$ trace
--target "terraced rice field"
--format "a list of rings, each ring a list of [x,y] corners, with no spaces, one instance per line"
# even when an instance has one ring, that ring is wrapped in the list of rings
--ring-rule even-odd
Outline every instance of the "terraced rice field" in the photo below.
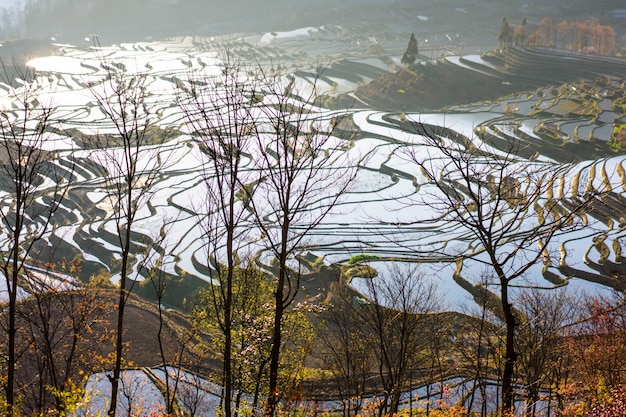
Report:
[[[176,100],[179,86],[193,70],[216,77],[222,64],[219,52],[227,45],[232,54],[249,63],[280,62],[281,71],[304,85],[312,82],[319,57],[332,57],[317,83],[318,92],[325,98],[313,106],[306,104],[310,118],[325,127],[338,120],[333,141],[345,150],[332,169],[346,169],[345,163],[358,168],[356,179],[334,212],[309,237],[306,249],[332,263],[343,263],[356,254],[377,255],[382,260],[371,264],[384,276],[388,260],[423,263],[424,274],[444,288],[450,309],[468,301],[472,287],[480,278],[480,265],[467,260],[460,275],[453,260],[472,243],[466,232],[435,220],[440,213],[415,204],[429,184],[414,163],[407,159],[407,152],[436,159],[440,156],[428,149],[415,123],[443,128],[443,140],[468,140],[483,144],[495,156],[512,143],[520,144],[516,163],[558,169],[561,176],[552,179],[553,187],[545,199],[561,197],[564,211],[575,192],[591,188],[609,188],[610,192],[586,214],[587,227],[571,235],[560,236],[548,251],[568,255],[547,265],[537,265],[519,285],[550,287],[569,285],[573,290],[595,292],[626,288],[623,263],[625,186],[623,155],[614,153],[607,146],[615,120],[624,116],[615,112],[611,101],[623,90],[625,61],[528,49],[512,50],[505,54],[449,56],[435,64],[424,61],[421,65],[443,82],[472,74],[484,78],[483,94],[492,84],[516,91],[505,96],[461,105],[451,103],[442,109],[414,112],[354,97],[350,108],[324,108],[329,103],[395,68],[397,58],[368,54],[365,48],[346,55],[343,27],[310,27],[292,32],[220,38],[180,38],[162,42],[147,42],[96,48],[60,47],[55,55],[32,60],[30,65],[40,71],[37,81],[42,101],[55,105],[55,117],[63,120],[63,128],[50,137],[50,146],[58,151],[55,164],[66,168],[75,181],[58,215],[59,220],[48,241],[67,257],[83,257],[85,275],[103,268],[109,271],[117,258],[114,212],[107,201],[101,170],[101,150],[90,145],[90,135],[114,131],[93,96],[93,80],[105,75],[104,61],[130,74],[148,72],[149,106],[154,125],[167,130],[168,141],[160,150],[159,179],[149,202],[139,214],[137,236],[133,236],[138,252],[163,230],[168,232],[166,272],[193,280],[207,280],[207,254],[200,227],[202,183],[199,173],[200,149]],[[252,222],[244,219],[242,236],[251,252],[260,253],[262,262],[271,262]],[[302,42],[307,42],[307,56],[300,54]],[[5,194],[2,204],[7,208],[11,198]],[[254,159],[246,160],[247,168],[254,169]],[[333,196],[320,196],[322,205]],[[362,288],[356,276],[352,285]],[[7,88],[2,100],[10,100]],[[537,201],[537,211],[546,202]]]
[[[202,150],[177,101],[180,90],[193,72],[217,78],[223,65],[220,52],[226,49],[245,64],[278,65],[281,73],[306,87],[316,79],[320,102],[303,104],[320,130],[335,124],[332,143],[344,150],[330,169],[337,172],[358,167],[355,181],[330,216],[311,233],[304,249],[324,258],[325,264],[344,265],[353,255],[370,255],[370,264],[384,280],[391,262],[419,264],[424,276],[437,284],[448,308],[466,310],[484,277],[483,255],[473,238],[458,226],[437,220],[441,213],[423,197],[437,198],[437,192],[410,157],[428,158],[444,168],[448,161],[425,142],[422,126],[438,131],[444,143],[472,142],[483,149],[485,160],[498,156],[515,144],[515,167],[531,167],[559,174],[547,177],[549,187],[519,227],[532,227],[544,212],[548,200],[559,200],[562,214],[576,203],[576,194],[598,189],[609,191],[578,219],[587,223],[583,230],[558,236],[546,251],[552,255],[545,263],[534,266],[514,287],[569,288],[573,292],[601,293],[626,290],[623,249],[626,242],[626,157],[607,146],[616,120],[626,121],[615,103],[624,90],[626,63],[623,59],[578,55],[562,51],[525,48],[482,54],[466,43],[494,40],[496,34],[465,21],[467,15],[488,15],[496,27],[504,12],[488,6],[475,10],[434,1],[425,2],[418,15],[411,1],[400,12],[390,7],[386,23],[372,24],[365,14],[349,14],[351,23],[314,25],[281,31],[208,37],[179,37],[168,41],[128,43],[94,48],[58,44],[54,54],[32,60],[29,65],[40,71],[36,81],[43,103],[51,103],[63,127],[51,133],[47,145],[54,153],[54,162],[73,182],[66,200],[55,215],[55,228],[46,238],[51,251],[42,258],[82,258],[83,280],[102,269],[115,281],[118,260],[116,214],[106,196],[108,184],[102,176],[104,150],[94,146],[95,135],[115,132],[94,97],[111,65],[128,74],[147,73],[151,122],[168,140],[158,149],[159,173],[151,198],[138,217],[136,233],[132,237],[137,261],[161,232],[168,237],[156,250],[167,254],[161,267],[172,277],[182,277],[190,285],[167,301],[178,305],[194,288],[208,280],[207,249],[200,224],[203,213]],[[145,415],[163,405],[164,369],[126,370],[121,408]],[[214,416],[220,388],[191,374],[182,373],[184,392],[179,401],[183,407],[195,407],[199,415]],[[407,30],[418,34],[421,54],[415,71],[419,76],[410,95],[408,85],[369,83],[384,76],[395,80]],[[271,256],[250,218],[242,220],[240,235],[247,249],[260,256],[260,262],[270,265]],[[107,384],[104,374],[92,375],[87,385],[92,412],[106,410]],[[301,293],[311,297],[323,292],[334,277],[316,280],[304,279]],[[74,278],[59,274],[49,278],[68,289],[76,285]],[[463,379],[448,382],[460,398],[469,387]],[[10,210],[13,197],[0,187],[0,208]],[[10,106],[12,90],[0,84],[0,103]],[[476,251],[476,259],[457,263],[458,254]],[[339,409],[336,403],[307,404],[309,408]],[[350,281],[355,288],[367,291],[358,273]],[[381,5],[371,2],[370,13],[378,18]],[[453,172],[446,178],[451,187],[459,187]],[[255,170],[254,158],[245,159],[246,170]],[[332,200],[332,193],[320,196],[320,205]],[[225,19],[218,28],[225,33],[231,28]],[[498,287],[488,282],[485,288],[497,295]],[[511,5],[506,11],[519,14],[518,5]],[[51,184],[43,180],[41,191],[51,190]],[[417,390],[420,399],[427,398],[423,387]],[[431,392],[435,397],[443,392],[436,387]],[[398,20],[405,26],[396,32]],[[325,68],[318,78],[317,67]]]

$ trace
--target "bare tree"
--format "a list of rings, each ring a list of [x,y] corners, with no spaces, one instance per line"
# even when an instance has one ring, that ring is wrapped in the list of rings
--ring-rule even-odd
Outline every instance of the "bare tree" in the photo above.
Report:
[[[130,417],[149,414],[158,415],[163,412],[162,405],[160,402],[161,397],[155,395],[160,395],[153,383],[143,370],[133,370],[129,369],[122,372],[120,380],[120,401],[119,408],[125,416]]]
[[[566,326],[573,323],[577,320],[576,301],[563,290],[547,290],[534,288],[523,292],[516,298],[515,303],[520,314],[520,323],[517,343],[520,354],[518,361],[518,368],[521,375],[525,391],[526,415],[530,417],[537,415],[537,410],[541,389],[545,388],[552,377],[552,371],[564,353],[559,347],[560,343],[565,339],[564,330]]]
[[[348,160],[340,139],[333,136],[334,126],[330,117],[325,118],[314,105],[316,98],[315,85],[306,84],[302,81],[264,75],[262,79],[262,93],[255,106],[260,116],[257,120],[256,146],[251,156],[255,169],[262,175],[253,191],[248,187],[244,187],[254,221],[266,243],[266,249],[275,259],[273,271],[276,275],[274,286],[274,314],[269,371],[269,394],[266,412],[267,416],[274,416],[280,396],[278,389],[279,368],[281,352],[283,316],[294,300],[298,292],[302,270],[297,258],[303,250],[303,244],[310,231],[317,227],[337,204],[354,177],[356,171]]]
[[[176,410],[177,397],[181,388],[182,366],[188,364],[190,359],[194,356],[192,352],[193,342],[198,336],[197,326],[193,325],[183,328],[174,325],[164,303],[168,287],[168,274],[164,271],[165,265],[164,256],[160,256],[152,265],[145,265],[148,271],[146,280],[150,283],[154,291],[155,300],[157,304],[158,324],[157,338],[159,354],[164,368],[163,376],[164,380],[165,402],[165,412],[169,415],[173,415]]]
[[[495,379],[493,371],[496,367],[497,357],[497,348],[501,342],[501,336],[500,327],[502,323],[494,313],[493,295],[485,290],[476,293],[473,298],[474,306],[461,306],[462,311],[466,311],[469,317],[467,321],[467,327],[462,328],[455,337],[455,346],[461,357],[462,362],[467,368],[470,373],[470,378],[472,385],[463,401],[468,411],[473,411],[476,403],[480,401],[481,415],[485,417],[488,413],[489,400],[487,389],[487,381]],[[483,289],[488,283],[486,279],[481,284]],[[496,405],[499,401],[495,399]]]
[[[46,245],[39,245],[50,232],[54,225],[53,217],[65,196],[72,177],[70,172],[56,163],[59,149],[54,149],[54,140],[50,140],[50,127],[56,123],[53,119],[53,107],[38,100],[34,73],[25,71],[19,75],[25,82],[19,85],[11,79],[6,80],[12,105],[0,109],[0,185],[3,194],[0,213],[0,238],[2,253],[0,268],[4,277],[3,290],[8,311],[5,329],[7,334],[6,355],[6,379],[3,385],[8,416],[17,413],[16,405],[15,374],[17,360],[16,347],[17,324],[16,320],[18,297],[26,295],[21,288],[22,280],[29,265]]]
[[[23,330],[20,335],[20,346],[24,347],[25,352],[22,365],[18,373],[24,383],[21,390],[24,394],[23,404],[25,411],[32,413],[44,413],[49,409],[54,409],[59,416],[71,412],[72,401],[78,401],[82,382],[82,375],[96,369],[100,365],[98,352],[108,340],[106,334],[97,330],[105,315],[105,308],[102,296],[102,291],[91,284],[84,285],[75,281],[70,277],[56,273],[51,269],[43,269],[38,271],[29,271],[27,287],[30,297],[20,304],[18,313],[21,321]],[[78,271],[71,269],[75,277]]]
[[[549,246],[554,236],[583,227],[583,223],[579,217],[590,204],[596,191],[591,186],[586,190],[573,189],[567,195],[553,190],[559,178],[567,176],[568,166],[527,161],[517,156],[521,151],[519,143],[512,143],[499,150],[476,138],[471,139],[449,129],[437,127],[415,122],[411,128],[423,137],[423,143],[408,147],[406,155],[420,170],[425,180],[420,189],[418,204],[428,206],[434,214],[433,221],[440,221],[458,228],[473,239],[467,248],[440,249],[441,255],[457,258],[460,263],[469,258],[484,265],[492,271],[499,287],[500,311],[494,312],[502,317],[505,327],[505,350],[502,374],[502,405],[504,414],[513,410],[513,376],[518,355],[515,342],[517,323],[510,290],[512,281],[525,275],[530,268],[540,263],[550,264]]]
[[[219,77],[202,74],[191,74],[189,88],[184,90],[187,94],[179,98],[192,135],[199,143],[201,151],[202,173],[205,193],[203,206],[195,211],[202,213],[201,224],[207,255],[207,262],[211,283],[208,294],[214,317],[224,339],[222,384],[224,388],[223,409],[226,417],[232,417],[233,380],[233,330],[242,318],[232,316],[242,311],[237,308],[239,294],[233,293],[236,269],[246,270],[246,266],[240,257],[243,230],[248,215],[246,196],[242,189],[246,187],[255,187],[255,174],[245,166],[249,161],[248,149],[257,134],[257,122],[252,110],[257,95],[255,81],[250,79],[240,63],[231,61],[228,52],[224,56],[224,62]]]
[[[184,381],[180,381],[180,390],[177,396],[181,408],[191,416],[202,415],[212,414],[219,405],[217,399],[218,395],[212,393],[209,385],[206,380],[202,379],[196,374],[189,374],[184,375]]]
[[[90,89],[98,107],[110,124],[107,132],[100,132],[93,142],[92,158],[98,163],[103,177],[102,184],[110,207],[105,220],[113,223],[118,240],[117,244],[120,250],[119,295],[117,310],[117,321],[114,370],[110,378],[112,386],[112,395],[108,415],[114,417],[117,407],[117,398],[124,347],[123,338],[125,305],[132,291],[134,284],[146,262],[145,256],[155,255],[150,248],[133,241],[139,211],[145,207],[153,192],[153,187],[159,174],[159,169],[165,161],[161,151],[167,136],[165,132],[157,126],[151,124],[152,111],[149,105],[148,75],[140,72],[133,74],[126,73],[124,69],[103,60],[103,66],[107,69],[106,78],[93,81]]]
[[[365,342],[373,344],[377,370],[382,388],[382,403],[379,409],[379,416],[394,414],[398,412],[402,393],[408,389],[412,374],[424,359],[423,351],[430,347],[432,341],[430,333],[431,328],[429,315],[440,310],[440,302],[435,285],[431,282],[414,266],[402,267],[396,264],[391,264],[388,272],[382,276],[365,280],[365,285],[369,302],[355,305],[355,312],[361,319],[369,334]]]
[[[333,137],[332,117],[325,117],[313,104],[316,98],[314,86],[302,90],[294,79],[288,80],[265,73],[260,66],[249,72],[237,62],[231,62],[227,55],[220,77],[191,79],[182,102],[192,135],[199,139],[203,157],[206,197],[202,212],[208,213],[202,223],[212,281],[217,284],[209,288],[211,302],[220,332],[224,338],[223,358],[224,362],[223,377],[225,389],[224,408],[227,415],[231,413],[234,374],[237,367],[233,353],[233,335],[247,315],[240,307],[248,303],[246,291],[233,292],[237,280],[251,272],[241,244],[250,244],[249,240],[242,240],[242,234],[248,234],[255,226],[262,237],[267,250],[276,261],[267,267],[275,275],[271,348],[269,359],[269,394],[267,412],[273,415],[279,399],[278,382],[284,315],[297,294],[300,274],[297,258],[307,233],[317,226],[336,204],[354,175],[348,167],[342,176],[332,165],[345,155],[338,139]],[[259,375],[264,374],[264,365],[259,367]],[[236,270],[243,274],[238,279]]]
[[[327,318],[325,328],[321,330],[321,337],[327,352],[324,362],[329,365],[334,377],[334,384],[342,404],[344,417],[349,417],[353,415],[358,415],[363,405],[368,384],[368,379],[374,368],[373,357],[373,345],[367,342],[368,332],[363,328],[361,319],[354,309],[358,307],[353,304],[361,301],[352,291],[345,291],[341,298],[337,297],[326,313]]]

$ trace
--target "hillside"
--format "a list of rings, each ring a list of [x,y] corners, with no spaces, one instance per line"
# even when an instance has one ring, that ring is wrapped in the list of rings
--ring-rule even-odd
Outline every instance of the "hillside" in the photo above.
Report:
[[[517,93],[542,87],[558,85],[577,80],[594,80],[598,77],[622,77],[626,70],[626,60],[609,57],[600,57],[578,54],[566,51],[558,51],[526,47],[528,48],[511,48],[486,53],[480,56],[450,56],[432,61],[422,61],[408,68],[401,68],[397,72],[386,74],[355,90],[355,96],[372,107],[390,110],[417,111],[432,110],[443,107],[496,99],[515,92]]]
[[[18,317],[20,364],[16,374],[16,381],[24,397],[25,410],[35,410],[42,406],[41,402],[54,404],[52,391],[40,392],[41,383],[64,387],[72,383],[82,386],[86,377],[92,373],[110,369],[114,350],[113,331],[116,327],[117,317],[115,309],[117,292],[92,288],[76,291],[42,294],[24,301],[18,307]],[[160,323],[156,304],[132,296],[128,301],[125,318],[127,325],[124,332],[125,344],[124,362],[126,368],[155,367],[164,363],[158,339]],[[191,333],[192,324],[188,318],[177,311],[163,311],[163,327],[161,333],[165,358],[168,362],[191,369],[200,369],[207,377],[219,368],[219,362],[204,358],[200,361],[196,347],[201,340],[208,340],[206,336]],[[6,309],[0,316],[1,321],[6,321]],[[54,369],[55,373],[49,374],[48,369]],[[40,378],[45,369],[46,375]]]

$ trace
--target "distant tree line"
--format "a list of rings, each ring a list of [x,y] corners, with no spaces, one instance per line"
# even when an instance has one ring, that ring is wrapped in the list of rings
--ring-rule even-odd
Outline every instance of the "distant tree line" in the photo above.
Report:
[[[578,52],[595,54],[600,55],[608,55],[618,53],[626,40],[626,36],[621,39],[621,47],[618,41],[616,32],[611,26],[603,24],[596,18],[582,21],[577,21],[569,22],[564,20],[559,21],[550,17],[546,17],[539,24],[528,36],[528,45],[561,48]]]
[[[525,17],[520,25],[513,25],[504,17],[498,35],[499,48],[528,45],[567,49],[579,52],[601,55],[608,55],[621,52],[626,42],[626,34],[619,42],[616,32],[611,26],[603,24],[596,18],[580,21],[569,22],[564,20],[559,21],[550,17],[546,17],[530,31]]]

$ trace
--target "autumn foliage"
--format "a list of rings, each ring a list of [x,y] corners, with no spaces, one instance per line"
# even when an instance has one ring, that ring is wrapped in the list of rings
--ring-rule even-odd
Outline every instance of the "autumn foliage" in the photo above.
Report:
[[[602,416],[626,415],[625,411],[617,412],[626,408],[626,391],[624,391],[625,376],[623,371],[626,367],[626,312],[622,299],[616,300],[601,298],[597,298],[589,302],[586,307],[588,318],[579,325],[567,339],[564,345],[564,352],[569,361],[570,383],[567,392],[567,396],[576,400],[569,406],[572,411],[569,415]]]
[[[541,22],[537,28],[528,36],[528,45],[553,47],[566,49],[584,53],[589,53],[601,55],[605,55],[614,54],[618,49],[617,36],[615,30],[610,26],[601,24],[598,19],[593,19],[572,22],[564,21],[559,22],[549,17],[545,17]]]

